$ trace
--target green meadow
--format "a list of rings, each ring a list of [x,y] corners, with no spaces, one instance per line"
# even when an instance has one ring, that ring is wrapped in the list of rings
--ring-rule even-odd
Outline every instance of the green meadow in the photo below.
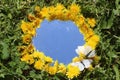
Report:
[[[99,57],[100,55],[100,60],[98,64],[96,65],[94,70],[90,71],[86,70],[80,73],[81,74],[77,77],[73,78],[73,80],[120,80],[120,0],[0,0],[0,80],[69,80],[66,75],[61,74],[49,75],[47,72],[36,70],[30,65],[20,60],[21,53],[18,51],[18,47],[22,45],[22,31],[20,27],[22,19],[27,21],[27,15],[30,13],[34,13],[34,9],[36,5],[41,7],[55,5],[58,3],[60,3],[67,7],[73,3],[75,3],[81,6],[81,13],[86,17],[95,18],[96,22],[96,26],[93,29],[96,34],[100,36],[100,41],[96,48],[96,52]]]

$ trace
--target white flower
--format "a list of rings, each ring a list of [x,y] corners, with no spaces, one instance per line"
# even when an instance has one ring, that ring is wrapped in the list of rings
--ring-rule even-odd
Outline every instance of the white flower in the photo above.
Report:
[[[80,71],[82,71],[86,68],[89,68],[92,62],[92,60],[90,59],[84,59],[83,61],[79,62],[74,62],[70,64],[73,66],[77,66],[78,67]]]
[[[78,46],[76,50],[75,51],[79,56],[81,52],[82,53],[88,57],[94,57],[95,55],[95,50],[91,50],[93,49],[89,46]]]

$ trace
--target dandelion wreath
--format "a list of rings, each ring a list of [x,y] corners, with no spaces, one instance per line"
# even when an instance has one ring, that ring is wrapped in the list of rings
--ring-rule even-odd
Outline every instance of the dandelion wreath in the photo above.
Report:
[[[33,65],[33,66],[36,70],[45,71],[49,73],[50,75],[54,75],[58,73],[61,73],[65,75],[70,79],[71,79],[78,76],[81,72],[82,71],[86,69],[91,70],[93,70],[94,69],[93,64],[94,62],[98,62],[99,61],[99,57],[96,55],[95,50],[97,43],[98,45],[99,40],[99,36],[95,34],[93,30],[91,29],[95,26],[96,22],[94,18],[86,18],[81,14],[81,10],[79,5],[75,4],[72,4],[66,8],[65,6],[61,4],[57,4],[56,6],[52,6],[46,7],[41,8],[38,6],[35,7],[35,13],[34,15],[30,14],[28,14],[28,20],[30,20],[26,22],[24,21],[21,22],[21,28],[23,33],[22,37],[23,45],[20,47],[22,48],[21,53],[21,61],[23,61],[29,64],[29,65]],[[79,56],[74,57],[68,65],[62,64],[64,63],[59,63],[59,61],[54,61],[51,56],[46,56],[43,52],[37,51],[35,47],[32,43],[32,39],[36,34],[36,29],[41,27],[39,26],[44,19],[47,19],[48,21],[57,20],[67,21],[70,20],[74,22],[77,26],[79,30],[83,35],[84,36],[85,44],[82,46],[78,46],[76,50],[75,50],[78,55]],[[52,64],[54,65],[51,65]]]

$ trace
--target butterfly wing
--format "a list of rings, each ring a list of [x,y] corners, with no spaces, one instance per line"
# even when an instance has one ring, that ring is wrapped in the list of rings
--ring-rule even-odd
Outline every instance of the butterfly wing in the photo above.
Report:
[[[80,71],[83,71],[85,67],[84,66],[81,62],[75,62],[71,64],[73,66],[77,66],[78,67]]]
[[[81,62],[83,63],[85,68],[89,68],[92,62],[92,59],[85,59]]]
[[[93,50],[89,53],[88,58],[90,58],[95,56],[95,50]]]

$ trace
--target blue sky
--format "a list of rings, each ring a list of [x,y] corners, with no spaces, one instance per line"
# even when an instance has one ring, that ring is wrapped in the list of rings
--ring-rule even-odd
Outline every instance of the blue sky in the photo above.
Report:
[[[78,45],[83,45],[85,43],[83,39],[83,36],[79,31],[75,24],[71,21],[65,21],[55,20],[50,22],[46,20],[44,20],[41,24],[40,26],[42,27],[38,28],[36,32],[37,32],[36,36],[33,39],[33,43],[37,50],[40,51],[44,52],[46,56],[50,56],[51,57],[55,60],[57,60],[61,63],[67,64],[71,62],[73,57],[77,56],[76,52],[75,54],[75,49],[76,49]]]

